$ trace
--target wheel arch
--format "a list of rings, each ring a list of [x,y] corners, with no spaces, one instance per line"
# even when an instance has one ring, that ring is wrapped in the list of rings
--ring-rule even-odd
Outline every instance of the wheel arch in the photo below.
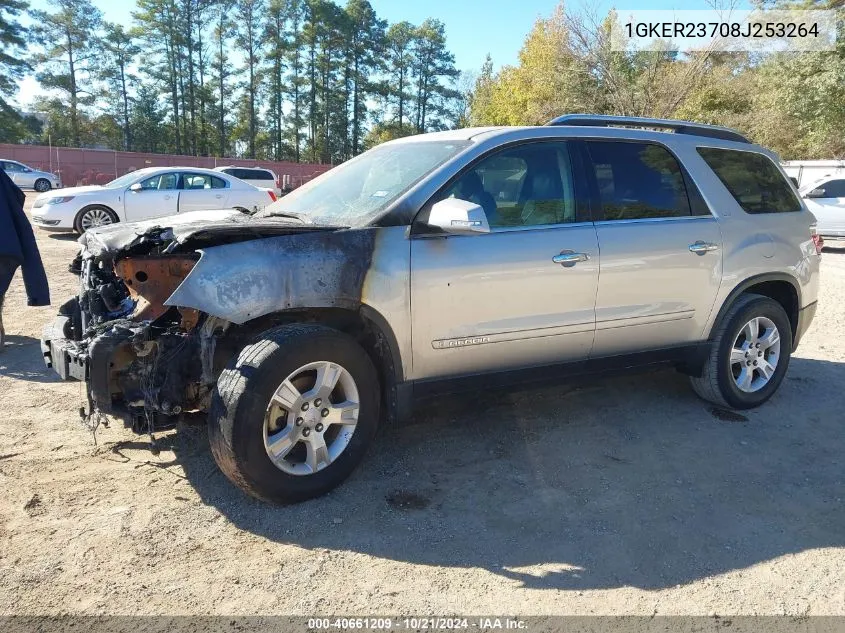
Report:
[[[345,333],[353,337],[370,357],[377,369],[382,386],[383,410],[389,423],[407,416],[410,406],[410,395],[406,388],[401,353],[396,337],[386,318],[371,306],[362,303],[357,310],[346,308],[296,308],[274,312],[232,327],[226,332],[224,344],[218,345],[214,365],[222,368],[231,356],[250,340],[265,331],[280,325],[299,323],[318,323]]]
[[[708,340],[712,340],[713,333],[717,331],[721,322],[737,299],[744,294],[752,293],[768,297],[779,303],[784,309],[789,319],[793,337],[795,342],[798,329],[799,312],[801,305],[801,289],[796,279],[784,273],[765,273],[748,278],[735,286],[722,305],[708,335]]]
[[[120,214],[113,208],[109,205],[104,203],[94,202],[86,205],[79,209],[79,211],[75,214],[73,222],[73,228],[81,234],[85,231],[80,231],[80,224],[79,224],[82,214],[93,208],[102,208],[111,213],[114,217],[116,222],[120,222],[121,220]]]

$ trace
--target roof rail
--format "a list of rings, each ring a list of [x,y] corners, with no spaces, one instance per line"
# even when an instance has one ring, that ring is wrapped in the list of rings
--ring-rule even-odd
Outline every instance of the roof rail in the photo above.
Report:
[[[702,124],[679,120],[607,115],[567,114],[554,119],[546,125],[559,126],[593,126],[600,127],[621,126],[672,129],[675,133],[693,135],[745,143],[752,143],[749,139],[736,131],[725,127]]]

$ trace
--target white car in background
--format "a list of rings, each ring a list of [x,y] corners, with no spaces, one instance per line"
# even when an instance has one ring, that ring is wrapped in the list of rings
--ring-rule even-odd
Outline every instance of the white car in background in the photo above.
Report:
[[[122,176],[104,185],[75,187],[44,193],[38,196],[33,204],[32,219],[34,225],[50,231],[75,231],[80,234],[91,228],[119,222],[132,222],[193,211],[242,209],[250,212],[260,210],[276,200],[275,191],[258,188],[226,174],[203,168],[158,167],[141,169]]]
[[[229,175],[260,188],[272,188],[278,197],[282,195],[279,178],[272,170],[258,167],[224,166],[214,168],[215,170]]]
[[[801,188],[800,192],[808,208],[817,220],[817,233],[827,242],[845,242],[845,174],[835,176],[827,176]]]

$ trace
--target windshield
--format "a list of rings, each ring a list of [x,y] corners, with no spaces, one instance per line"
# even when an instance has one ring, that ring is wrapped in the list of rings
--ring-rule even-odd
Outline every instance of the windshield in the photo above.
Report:
[[[258,213],[257,217],[294,215],[302,216],[316,222],[340,226],[359,225],[373,218],[428,173],[457,154],[469,145],[468,141],[416,141],[378,146],[312,180]]]
[[[117,188],[129,185],[137,179],[139,174],[136,172],[131,172],[120,177],[105,184],[104,187],[109,188]]]

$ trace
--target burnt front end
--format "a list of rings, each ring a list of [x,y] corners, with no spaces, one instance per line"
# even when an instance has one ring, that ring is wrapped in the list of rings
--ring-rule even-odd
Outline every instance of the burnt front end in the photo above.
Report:
[[[159,254],[78,257],[70,269],[80,275],[80,294],[64,304],[55,320],[46,326],[41,343],[44,360],[62,379],[86,381],[88,404],[87,414],[102,413],[122,418],[139,431],[170,426],[183,411],[205,410],[214,379],[213,370],[202,361],[203,348],[209,353],[219,323],[195,310],[164,306],[164,302],[195,265],[198,254],[185,255]]]
[[[112,225],[86,232],[79,240],[83,247],[69,269],[81,280],[78,296],[63,304],[56,319],[45,328],[41,344],[45,362],[64,379],[85,381],[88,405],[84,415],[98,418],[101,413],[122,418],[138,430],[152,430],[171,425],[184,413],[207,411],[218,375],[229,360],[257,332],[298,311],[357,309],[373,249],[374,230],[347,231],[275,218],[254,219],[234,211],[235,216],[211,220],[186,214],[167,219],[169,224]]]

